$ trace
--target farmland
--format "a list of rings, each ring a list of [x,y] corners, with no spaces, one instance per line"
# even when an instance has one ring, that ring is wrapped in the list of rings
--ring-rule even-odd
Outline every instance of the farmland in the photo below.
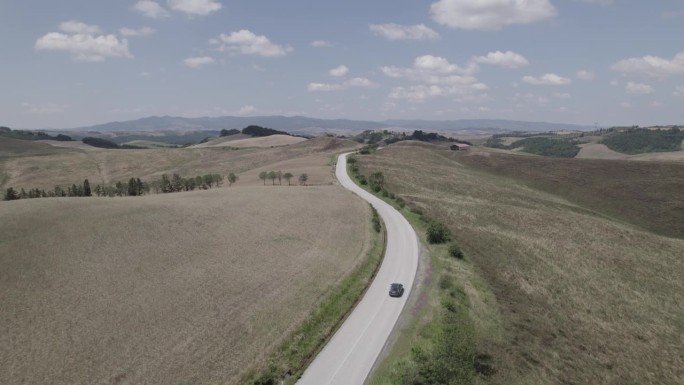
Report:
[[[467,258],[462,261],[449,259],[440,247],[430,246],[434,256],[430,281],[413,325],[396,345],[406,353],[393,355],[395,364],[386,363],[383,377],[374,379],[373,384],[392,384],[402,378],[401,372],[413,367],[410,345],[430,350],[431,340],[440,340],[430,325],[440,311],[439,288],[456,286],[463,295],[458,305],[467,308],[468,324],[472,325],[474,352],[488,360],[485,369],[481,365],[471,382],[482,384],[528,384],[599,383],[680,384],[683,365],[681,354],[684,287],[680,278],[684,273],[684,243],[679,232],[671,238],[655,213],[669,213],[670,225],[681,220],[681,188],[675,188],[682,167],[637,162],[607,163],[605,172],[595,164],[526,156],[504,156],[494,152],[455,153],[443,147],[419,143],[399,143],[359,159],[360,170],[367,175],[381,169],[388,190],[403,199],[414,210],[446,224]],[[623,183],[597,183],[604,173],[624,173]],[[564,183],[577,183],[574,174],[582,175],[588,181],[563,194]],[[654,165],[657,177],[630,179]],[[586,197],[592,194],[603,199],[605,206]],[[550,164],[543,169],[531,159]],[[624,201],[618,204],[608,203],[616,198]],[[644,190],[643,183],[655,185]]]
[[[186,383],[238,383],[251,368],[262,368],[271,355],[352,270],[368,257],[372,233],[369,206],[334,184],[330,161],[335,152],[355,144],[331,138],[321,138],[277,148],[231,150],[227,148],[116,150],[90,148],[74,142],[49,143],[2,138],[0,168],[3,186],[30,187],[77,182],[85,178],[106,182],[178,172],[187,175],[231,171],[241,175],[236,186],[207,190],[120,198],[47,198],[0,202],[0,264],[0,302],[3,330],[0,334],[0,384],[41,383],[70,384],[111,383],[181,384]],[[259,170],[281,170],[310,175],[306,186],[266,185],[258,177]]]

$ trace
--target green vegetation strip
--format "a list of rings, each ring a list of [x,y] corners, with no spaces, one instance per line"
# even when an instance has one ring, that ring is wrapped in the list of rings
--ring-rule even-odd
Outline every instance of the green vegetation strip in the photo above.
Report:
[[[309,318],[282,343],[271,357],[267,360],[268,364],[261,368],[254,369],[246,375],[240,383],[245,384],[257,385],[294,384],[301,376],[306,368],[336,331],[356,305],[372,281],[381,263],[385,251],[386,237],[381,220],[374,209],[372,209],[372,222],[374,231],[372,239],[372,246],[367,255],[364,259],[347,278],[336,287],[332,289],[328,297],[314,310]]]
[[[601,142],[612,150],[627,154],[636,154],[654,152],[663,152],[680,151],[682,142],[684,139],[684,133],[676,126],[667,130],[654,130],[634,128],[623,131],[609,133]]]

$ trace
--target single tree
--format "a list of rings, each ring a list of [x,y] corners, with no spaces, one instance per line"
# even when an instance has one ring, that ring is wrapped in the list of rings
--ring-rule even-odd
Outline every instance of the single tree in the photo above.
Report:
[[[263,171],[259,173],[259,177],[263,182],[265,186],[265,182],[268,176],[268,173],[264,171]]]
[[[233,184],[239,179],[238,176],[231,172],[228,175],[229,188]]]
[[[135,178],[130,178],[129,182],[128,183],[128,196],[137,196],[138,194],[138,189],[137,182]]]
[[[288,183],[289,186],[290,184],[290,182],[291,178],[295,175],[291,174],[293,173],[287,172],[281,176],[286,179]]]
[[[172,179],[171,184],[174,192],[178,192],[183,191],[184,187],[183,179],[178,174],[174,173]]]
[[[306,183],[308,180],[308,175],[306,173],[302,173],[299,177],[299,181],[300,185],[306,185]]]
[[[162,193],[168,193],[173,192],[173,188],[169,179],[167,175],[162,173],[161,188]]]
[[[6,201],[15,200],[19,199],[19,195],[17,193],[12,187],[8,187],[6,191],[5,198]]]
[[[140,196],[144,195],[145,191],[145,187],[143,182],[139,179],[141,178],[136,178],[137,192],[139,194],[136,194]]]
[[[268,174],[268,178],[272,180],[272,184],[275,185],[275,179],[277,179],[277,173],[274,171],[270,171]]]
[[[277,178],[279,182],[279,185],[282,185],[282,172],[280,170],[276,172]]]
[[[92,196],[91,188],[88,180],[89,179],[85,179],[83,183],[83,196],[89,197]]]

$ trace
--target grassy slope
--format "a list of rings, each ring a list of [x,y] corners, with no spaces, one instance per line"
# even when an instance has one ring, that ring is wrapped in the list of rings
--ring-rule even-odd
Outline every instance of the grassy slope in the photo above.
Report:
[[[664,235],[684,238],[684,170],[682,164],[578,159],[572,160],[537,157],[523,157],[504,154],[471,152],[467,156],[459,157],[459,161],[477,169],[524,181],[529,186],[561,196],[587,208],[642,226],[647,229]]]
[[[364,173],[383,170],[390,191],[398,193],[411,204],[422,208],[427,215],[447,223],[478,274],[486,280],[488,288],[471,284],[479,280],[468,275],[469,265],[448,268],[461,274],[476,331],[477,352],[490,355],[495,372],[490,378],[479,378],[477,382],[499,384],[577,384],[594,383],[617,384],[677,384],[684,376],[681,348],[684,331],[683,285],[681,279],[684,272],[684,241],[657,235],[623,222],[615,221],[554,195],[533,189],[522,183],[481,172],[472,168],[462,159],[463,155],[436,149],[429,145],[405,143],[391,146],[369,157],[360,157]],[[485,300],[490,289],[496,297],[496,305]],[[502,318],[500,331],[495,319]]]
[[[0,337],[0,384],[34,383],[77,384],[107,383],[236,383],[243,372],[277,345],[289,331],[304,319],[323,296],[366,255],[370,226],[368,206],[339,187],[258,187],[230,188],[133,198],[58,198],[0,202],[0,301],[2,330]]]
[[[252,170],[279,162],[317,155],[328,157],[344,148],[349,148],[359,145],[354,142],[332,138],[317,138],[297,144],[278,148],[232,150],[228,148],[168,149],[122,150],[86,150],[58,148],[47,148],[51,151],[39,156],[28,156],[9,158],[0,163],[0,173],[8,176],[5,185],[1,187],[52,189],[56,185],[70,185],[74,183],[82,183],[87,177],[92,185],[103,183],[112,184],[134,177],[144,180],[159,178],[162,173],[178,173],[182,176],[193,176],[208,173],[223,173],[236,172],[244,182],[249,177],[259,181],[257,175]],[[327,183],[331,180],[327,175],[325,180],[310,178],[309,184]],[[0,151],[6,151],[1,141]],[[249,171],[250,175],[242,174]]]

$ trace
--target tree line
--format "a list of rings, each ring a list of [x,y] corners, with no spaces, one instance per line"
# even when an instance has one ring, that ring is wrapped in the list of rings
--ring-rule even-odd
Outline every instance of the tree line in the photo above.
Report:
[[[192,191],[196,189],[210,189],[214,187],[220,187],[226,178],[230,186],[238,181],[238,176],[231,172],[225,177],[220,174],[208,174],[185,178],[175,173],[170,177],[166,174],[162,174],[161,178],[147,182],[143,181],[139,178],[132,177],[126,182],[119,181],[112,185],[98,184],[92,189],[88,178],[82,183],[64,187],[58,185],[49,190],[34,188],[27,191],[23,188],[16,190],[12,187],[6,189],[4,198],[6,201],[22,199],[57,197],[89,197],[95,195],[99,197],[141,196],[151,193],[169,193],[187,191]]]
[[[258,174],[259,178],[263,181],[264,185],[266,185],[266,180],[270,179],[273,185],[275,185],[275,181],[278,180],[278,184],[282,186],[282,179],[285,179],[290,186],[291,184],[291,180],[294,176],[291,172],[271,171],[267,172],[263,171]],[[305,185],[308,180],[308,175],[305,173],[301,173],[298,178],[299,185]]]

